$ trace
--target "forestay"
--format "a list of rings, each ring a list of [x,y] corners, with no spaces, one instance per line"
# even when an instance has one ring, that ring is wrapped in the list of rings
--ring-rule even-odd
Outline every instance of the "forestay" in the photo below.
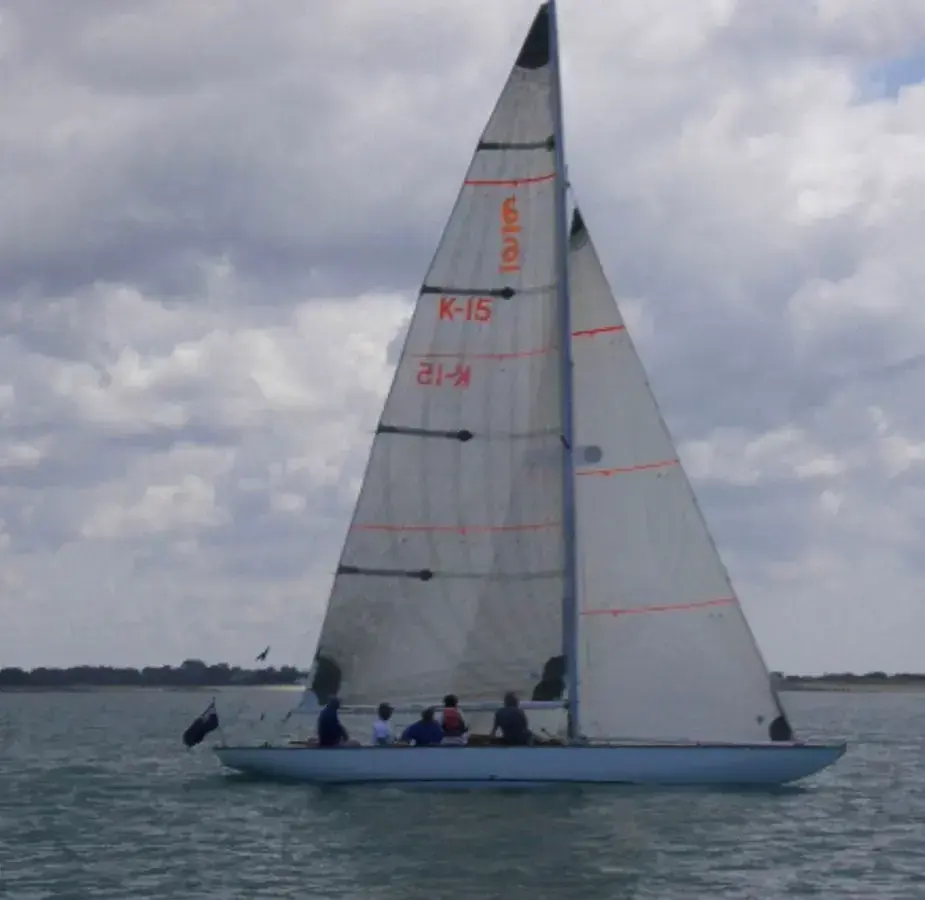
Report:
[[[452,690],[468,701],[495,699],[511,688],[530,694],[549,659],[561,653],[562,546],[561,458],[554,264],[554,164],[547,10],[542,6],[481,139],[421,290],[378,430],[333,587],[318,652],[340,669],[339,697],[352,704],[428,700]]]
[[[582,730],[590,737],[732,741],[767,741],[771,722],[782,714],[766,668],[703,519],[583,221],[576,210],[571,235],[570,278],[573,309],[577,525],[579,543],[580,671],[582,690]]]

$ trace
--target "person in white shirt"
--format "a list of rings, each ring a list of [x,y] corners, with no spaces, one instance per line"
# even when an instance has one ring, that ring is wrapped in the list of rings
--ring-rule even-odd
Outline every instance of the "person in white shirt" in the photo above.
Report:
[[[373,744],[377,746],[386,746],[394,742],[394,736],[389,721],[393,713],[393,707],[385,701],[379,705],[378,712],[378,719],[373,723],[372,732],[372,736]]]

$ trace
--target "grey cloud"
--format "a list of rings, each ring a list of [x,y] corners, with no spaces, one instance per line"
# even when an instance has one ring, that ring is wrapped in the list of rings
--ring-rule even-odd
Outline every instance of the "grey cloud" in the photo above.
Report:
[[[21,207],[18,224],[0,259],[6,290],[33,284],[49,294],[69,291],[95,280],[127,281],[161,293],[188,289],[199,258],[227,255],[238,270],[261,279],[316,276],[325,292],[355,291],[369,285],[357,277],[360,260],[380,288],[406,287],[420,279],[471,148],[471,133],[454,126],[435,89],[414,82],[419,73],[395,67],[392,54],[408,33],[394,26],[376,37],[390,46],[390,54],[364,54],[359,72],[354,69],[362,45],[349,45],[332,58],[321,45],[332,27],[330,5],[278,4],[274,17],[242,7],[223,14],[166,2],[155,22],[142,7],[103,12],[90,7],[70,17],[69,30],[47,28],[51,7],[14,8],[24,23],[20,63],[35,76],[52,80],[30,115],[47,148],[38,160],[6,156],[10,180],[33,172],[43,200]],[[74,135],[68,143],[50,140],[64,118]],[[357,103],[358,80],[374,93]],[[438,152],[407,154],[408,142]],[[415,109],[404,99],[409,91],[424,104]],[[93,111],[80,111],[88,90]],[[456,166],[439,163],[445,153]]]
[[[819,492],[818,482],[779,478],[764,480],[758,485],[738,486],[709,483],[699,485],[698,496],[703,508],[707,511],[708,523],[721,549],[735,548],[738,557],[748,560],[760,560],[759,567],[800,559],[811,535],[812,524],[802,515],[794,515],[794,511],[805,507]],[[754,564],[747,566],[754,571]]]

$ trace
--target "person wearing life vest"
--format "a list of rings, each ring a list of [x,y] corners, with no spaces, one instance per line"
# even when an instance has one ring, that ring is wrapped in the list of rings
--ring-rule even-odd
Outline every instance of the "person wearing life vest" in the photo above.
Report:
[[[445,740],[464,742],[469,729],[458,707],[458,698],[453,694],[449,694],[444,697],[441,724]]]

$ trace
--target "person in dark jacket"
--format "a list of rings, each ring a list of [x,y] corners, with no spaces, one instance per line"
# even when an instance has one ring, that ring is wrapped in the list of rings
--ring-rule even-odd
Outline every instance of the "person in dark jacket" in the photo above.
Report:
[[[517,696],[510,692],[504,696],[503,706],[496,711],[490,737],[493,738],[500,731],[502,743],[509,745],[526,745],[532,743],[533,739],[525,712],[520,708]]]
[[[430,706],[422,712],[420,719],[407,727],[401,735],[401,742],[406,743],[412,743],[416,746],[424,746],[440,744],[443,738],[443,730],[441,726],[435,719],[435,710]]]
[[[335,697],[329,700],[318,716],[317,727],[318,746],[323,747],[335,747],[346,743],[349,739],[349,734],[340,721],[338,712],[341,704],[338,698]]]

